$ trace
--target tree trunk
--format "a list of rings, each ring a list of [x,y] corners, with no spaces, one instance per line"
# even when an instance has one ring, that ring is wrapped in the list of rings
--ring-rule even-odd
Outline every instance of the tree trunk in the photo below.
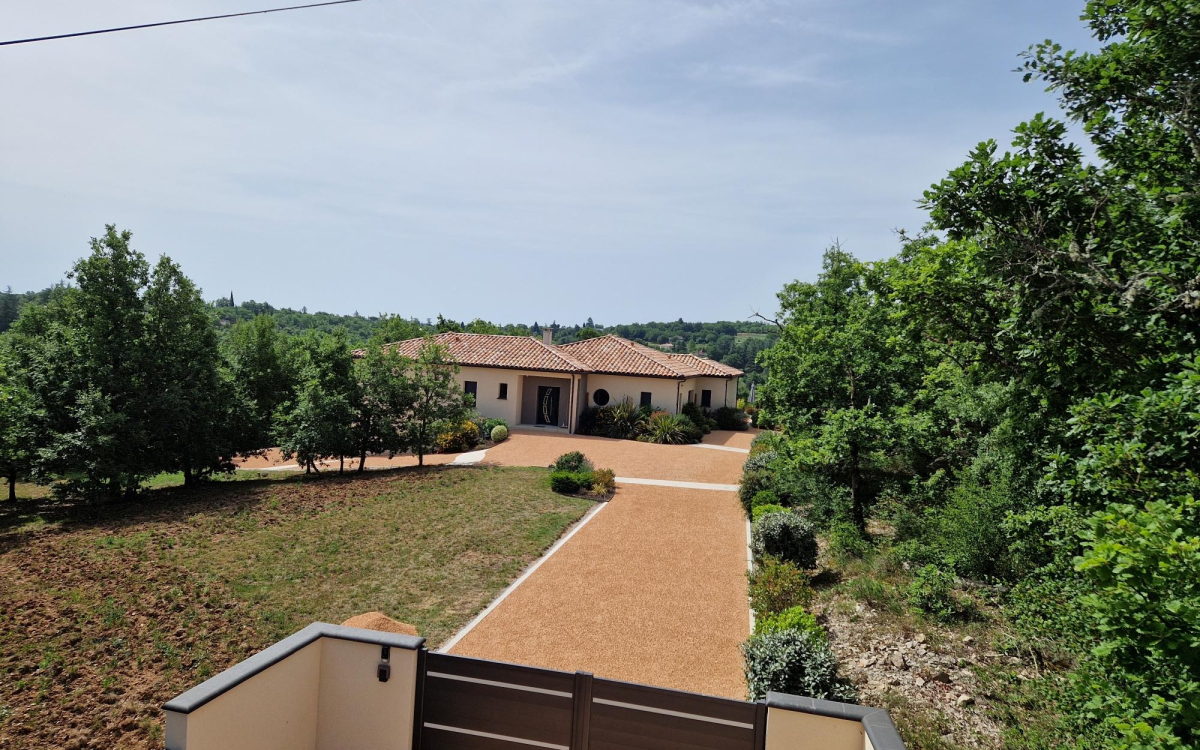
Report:
[[[340,475],[344,474],[344,455],[339,455],[339,469],[338,474]]]
[[[8,478],[9,486],[8,499],[13,502],[17,501],[16,491],[17,473],[15,469],[10,471]]]
[[[850,449],[851,460],[849,482],[851,494],[853,521],[860,532],[865,532],[865,511],[860,480],[858,460],[859,456],[859,449],[857,445],[852,445]]]
[[[423,459],[424,455],[423,450],[419,449],[418,454],[419,467],[423,467]]]
[[[320,474],[320,471],[311,457],[308,460],[308,465],[312,472],[317,473],[315,474]]]
[[[362,473],[365,469],[365,463],[367,455],[366,447],[363,447],[360,453],[360,462],[356,472]]]

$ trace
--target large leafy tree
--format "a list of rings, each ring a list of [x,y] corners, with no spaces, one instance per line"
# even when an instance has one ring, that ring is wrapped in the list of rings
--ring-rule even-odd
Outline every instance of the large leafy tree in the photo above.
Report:
[[[243,411],[233,386],[225,374],[212,317],[197,288],[173,261],[164,255],[156,265],[145,298],[145,343],[148,359],[154,362],[145,375],[146,388],[144,410],[153,458],[159,469],[182,471],[186,485],[217,471],[232,471],[231,458],[237,449],[236,415]]]
[[[223,343],[225,366],[242,410],[236,417],[239,436],[237,442],[239,453],[251,453],[261,451],[274,446],[273,425],[276,414],[294,400],[298,375],[295,351],[288,337],[279,331],[274,318],[268,315],[260,315],[250,320],[235,324]]]
[[[403,425],[404,442],[418,457],[419,465],[423,465],[424,455],[432,451],[436,437],[442,427],[469,417],[471,407],[470,400],[454,377],[459,371],[458,365],[449,355],[445,347],[437,344],[431,339],[427,339],[413,363],[409,372],[412,391],[412,404],[405,417]]]
[[[377,340],[371,343],[354,364],[355,392],[355,414],[351,434],[359,459],[358,471],[363,472],[368,453],[385,453],[393,455],[407,448],[404,421],[411,410],[416,396],[412,382],[407,375],[413,363]]]
[[[285,455],[294,456],[307,472],[319,472],[317,465],[322,460],[336,458],[340,459],[339,471],[344,470],[344,456],[357,454],[352,428],[358,396],[353,369],[353,358],[344,329],[335,329],[333,335],[310,331],[297,341],[300,362],[298,387],[294,401],[280,408],[277,414],[275,432],[280,449]]]
[[[35,466],[37,439],[36,428],[40,421],[35,411],[35,403],[27,383],[18,377],[4,341],[0,341],[0,475],[7,479],[9,500],[16,500],[16,485],[18,481],[31,475]]]
[[[891,469],[890,455],[896,439],[893,409],[904,403],[912,387],[917,353],[898,338],[892,312],[878,271],[835,246],[825,253],[822,272],[815,283],[792,282],[780,294],[780,336],[777,345],[763,356],[770,376],[762,391],[762,409],[783,425],[798,440],[798,455],[809,467],[843,481],[850,491],[852,517],[859,528],[865,527],[866,510],[878,485],[878,475]]]

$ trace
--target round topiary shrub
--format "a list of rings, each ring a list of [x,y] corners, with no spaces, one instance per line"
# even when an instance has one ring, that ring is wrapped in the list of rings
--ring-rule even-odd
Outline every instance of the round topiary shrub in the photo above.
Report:
[[[814,527],[808,520],[795,513],[772,513],[764,516],[754,525],[752,533],[752,550],[755,558],[760,560],[766,557],[771,557],[792,563],[803,569],[812,569],[817,566],[818,544]]]
[[[500,443],[507,439],[509,434],[507,426],[502,425],[496,425],[491,432],[491,440],[495,443]]]
[[[748,515],[752,507],[752,500],[758,493],[764,490],[771,490],[773,479],[770,472],[762,470],[743,473],[739,490],[739,498]]]
[[[755,633],[771,633],[789,630],[802,631],[810,631],[822,638],[826,638],[826,632],[817,620],[816,616],[809,612],[802,606],[794,606],[777,614],[756,620]]]
[[[777,632],[754,634],[742,646],[745,662],[745,674],[751,700],[761,700],[771,691],[829,700],[846,701],[855,699],[853,689],[837,679],[837,661],[824,637],[812,631],[788,629]]]
[[[788,512],[788,509],[781,505],[775,504],[754,505],[752,509],[751,521],[755,523],[765,516],[772,513]],[[766,493],[759,493],[761,495]]]

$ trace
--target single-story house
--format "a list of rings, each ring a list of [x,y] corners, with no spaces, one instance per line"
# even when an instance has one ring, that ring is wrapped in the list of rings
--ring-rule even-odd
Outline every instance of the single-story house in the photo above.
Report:
[[[467,393],[474,394],[477,412],[487,417],[505,419],[510,425],[533,425],[562,428],[574,433],[580,413],[590,406],[605,406],[629,398],[636,404],[651,406],[678,414],[686,403],[693,402],[708,410],[736,404],[740,370],[696,355],[662,352],[611,334],[556,346],[550,330],[544,328],[543,339],[523,336],[458,333],[442,333],[434,338],[461,367],[457,379]],[[388,345],[414,359],[426,340],[412,339]]]

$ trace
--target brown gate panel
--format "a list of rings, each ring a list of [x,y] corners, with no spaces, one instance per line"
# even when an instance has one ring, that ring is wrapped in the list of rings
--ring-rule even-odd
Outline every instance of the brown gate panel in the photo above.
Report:
[[[756,750],[756,727],[758,723],[758,707],[754,704],[596,678],[593,682],[593,700],[590,721],[589,750]]]
[[[428,653],[426,663],[422,712],[421,750],[513,750],[521,745],[559,750],[569,750],[572,735],[574,674],[442,654]]]

